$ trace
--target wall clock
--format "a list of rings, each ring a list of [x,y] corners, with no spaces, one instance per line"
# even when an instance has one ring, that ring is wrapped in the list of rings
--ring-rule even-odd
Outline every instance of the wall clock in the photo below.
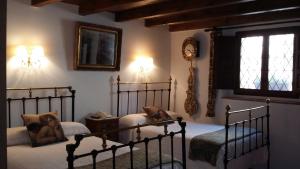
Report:
[[[199,50],[198,45],[198,41],[194,38],[192,37],[188,37],[190,38],[185,39],[182,45],[182,54],[184,59],[188,61],[190,61],[194,58],[198,56]]]
[[[191,116],[197,113],[198,107],[198,103],[196,95],[196,88],[195,81],[196,77],[195,72],[196,74],[196,69],[197,68],[193,67],[193,59],[198,56],[198,51],[199,53],[198,46],[198,41],[194,38],[190,37],[186,39],[185,39],[182,45],[182,54],[184,59],[190,62],[189,74],[188,81],[188,88],[186,92],[187,96],[184,103],[185,112]]]

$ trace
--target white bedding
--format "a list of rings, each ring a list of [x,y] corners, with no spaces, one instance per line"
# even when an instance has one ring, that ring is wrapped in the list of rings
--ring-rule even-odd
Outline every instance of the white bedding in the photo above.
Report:
[[[75,143],[74,136],[68,136],[69,141],[65,142],[38,147],[33,148],[28,144],[21,144],[13,146],[7,146],[8,158],[8,169],[67,169],[67,162],[66,160],[67,156],[66,145],[71,143]],[[102,139],[95,137],[88,137],[83,139],[80,145],[76,151],[75,150],[75,155],[91,152],[94,149],[98,150],[102,149]],[[87,165],[92,163],[92,158],[89,156],[75,161],[75,167]],[[110,151],[99,154],[97,157],[97,162],[100,161],[105,160],[112,157],[111,151]],[[129,152],[129,147],[118,149],[116,154],[117,156],[125,153]],[[107,142],[108,148],[112,145],[120,145],[120,143],[113,142],[108,140]],[[165,169],[171,169],[171,165],[167,164],[162,166]],[[175,169],[183,169],[180,165],[175,163]]]
[[[195,123],[191,122],[187,122],[186,131],[186,138],[187,168],[190,169],[223,169],[223,165],[224,147],[219,151],[217,161],[217,165],[213,166],[209,163],[197,160],[193,161],[188,159],[189,148],[190,140],[195,136],[223,129],[224,127],[223,125],[205,124]],[[248,166],[253,165],[257,163],[261,163],[264,159],[264,152],[261,148],[261,150],[256,151],[244,156],[238,160],[234,160],[229,163],[229,169],[235,169],[248,168]],[[141,128],[142,137],[153,137],[158,135],[156,134],[163,134],[164,130],[163,126],[149,126]],[[182,155],[181,148],[181,139],[180,135],[177,135],[174,140],[174,152],[176,158],[181,159]],[[137,134],[135,130],[131,130],[130,132],[124,132],[120,133],[120,140],[123,144],[135,138]],[[168,136],[166,140],[165,138],[162,143],[163,147],[163,153],[170,154],[170,140]],[[128,120],[128,118],[124,121],[121,117],[120,122],[120,127],[126,127],[130,126],[136,122]],[[177,122],[168,126],[168,131],[178,131],[181,129]],[[153,142],[149,145],[152,150],[158,149],[158,142]],[[139,145],[142,147],[145,145]]]
[[[68,137],[69,141],[56,144],[53,144],[45,146],[32,148],[30,145],[20,145],[7,147],[8,155],[8,169],[64,169],[68,168],[66,159],[67,157],[66,145],[72,143],[76,143],[73,136]],[[102,149],[102,140],[96,137],[89,137],[84,139],[83,140],[79,147],[75,152],[75,154],[80,154],[89,152],[95,149]],[[83,158],[75,161],[75,166],[82,166],[87,165],[92,163],[91,158]],[[97,157],[97,161],[101,161],[107,159],[111,157],[111,152],[105,152]],[[123,154],[129,151],[128,147],[117,150],[117,155]],[[111,141],[107,141],[108,146],[114,145],[118,145],[121,143],[116,143]]]

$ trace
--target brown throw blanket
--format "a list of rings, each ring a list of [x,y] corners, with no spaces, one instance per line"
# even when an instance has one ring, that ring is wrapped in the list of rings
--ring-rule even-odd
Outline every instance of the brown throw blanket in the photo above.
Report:
[[[214,166],[216,166],[217,158],[218,153],[222,146],[225,145],[225,129],[197,136],[193,137],[190,143],[189,154],[189,158],[192,160],[199,160],[208,162]],[[228,138],[229,142],[230,142],[234,141],[235,137],[235,130],[234,128],[230,128],[228,134]],[[237,140],[242,139],[243,135],[243,129],[239,127],[237,129]],[[244,128],[244,133],[245,137],[250,135],[249,134],[249,128]],[[251,128],[251,134],[255,133],[256,131],[255,129]]]
[[[133,163],[134,169],[139,169],[146,168],[145,151],[146,150],[135,150],[137,151],[133,151]],[[116,156],[116,169],[129,169],[131,168],[130,163],[130,152],[119,156]],[[159,153],[150,151],[148,153],[148,164],[149,168],[153,168],[159,166]],[[96,167],[98,169],[112,169],[112,158],[103,161],[97,162]],[[167,164],[171,163],[171,156],[165,155],[163,153],[162,158],[162,164]],[[76,167],[76,169],[93,169],[92,164],[90,165],[80,167]],[[174,159],[174,167],[175,165],[179,166],[178,165],[182,166],[180,161]]]

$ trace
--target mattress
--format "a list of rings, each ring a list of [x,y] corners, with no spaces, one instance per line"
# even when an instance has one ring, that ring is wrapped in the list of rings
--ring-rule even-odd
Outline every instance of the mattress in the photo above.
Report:
[[[186,140],[187,168],[190,169],[223,169],[224,167],[223,162],[224,152],[224,145],[220,150],[217,157],[217,165],[213,166],[206,162],[197,160],[193,161],[188,158],[190,141],[194,137],[199,135],[224,129],[224,125],[207,124],[195,123],[191,122],[187,122],[186,129]],[[234,160],[229,163],[229,168],[234,169],[249,168],[249,166],[254,166],[260,164],[264,162],[266,158],[266,154],[264,149],[253,151],[253,152],[238,159],[239,160]],[[142,138],[147,137],[153,137],[164,133],[164,126],[148,126],[141,128],[141,134]],[[175,157],[182,160],[182,152],[181,147],[182,144],[181,139],[181,135],[176,135],[174,138],[174,149]],[[120,140],[122,143],[126,143],[130,140],[135,139],[137,135],[135,130],[120,133]],[[171,153],[170,139],[171,138],[167,137],[162,141],[163,153],[167,154]],[[176,132],[181,130],[181,128],[177,122],[168,126],[168,132],[172,131]],[[120,127],[127,127],[135,123],[127,119],[123,121],[121,117],[120,122]],[[149,145],[150,149],[154,150],[157,149],[158,151],[158,142],[150,142]],[[228,149],[233,150],[233,144],[232,143]],[[144,145],[138,145],[138,147],[144,147]],[[237,143],[241,146],[241,141]],[[255,139],[253,136],[253,143]],[[259,139],[262,137],[259,135]],[[247,144],[244,146],[247,147]],[[247,142],[247,140],[244,141]]]
[[[7,147],[8,157],[8,169],[64,169],[68,168],[66,158],[67,158],[66,145],[75,142],[74,137],[69,135],[67,142],[58,143],[45,146],[32,148],[30,145],[19,145]],[[102,149],[102,139],[95,137],[90,137],[83,139],[80,145],[76,151],[75,150],[75,155],[90,152],[95,149],[99,150]],[[75,161],[74,165],[75,167],[84,166],[92,163],[92,159],[90,155],[89,157],[82,158]],[[97,162],[108,159],[112,157],[111,151],[110,151],[99,154],[97,157]],[[117,156],[129,152],[129,147],[119,148],[115,155]],[[120,145],[120,143],[113,142],[108,140],[107,143],[108,147],[112,145]],[[171,169],[171,164],[167,164],[162,167],[165,169]],[[182,169],[181,165],[176,164],[174,169]]]

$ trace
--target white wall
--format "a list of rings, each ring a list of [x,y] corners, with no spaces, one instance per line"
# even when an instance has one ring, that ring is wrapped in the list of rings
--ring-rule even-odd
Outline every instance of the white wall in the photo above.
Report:
[[[97,14],[85,17],[78,15],[77,7],[75,6],[60,3],[39,8],[32,7],[29,0],[8,0],[8,17],[7,26],[8,48],[10,51],[7,57],[7,87],[35,87],[72,85],[77,90],[76,99],[76,119],[82,119],[87,113],[99,111],[111,112],[111,93],[110,78],[115,77],[120,74],[123,81],[131,81],[138,80],[135,73],[129,67],[135,56],[139,54],[145,54],[154,57],[154,63],[156,67],[149,78],[152,80],[168,80],[170,72],[170,48],[169,44],[170,40],[170,35],[167,29],[163,27],[149,29],[145,28],[142,21],[137,21],[121,23],[117,23],[113,22],[113,15],[107,13],[101,14]],[[73,63],[73,50],[75,27],[77,21],[92,23],[122,28],[123,30],[123,36],[121,58],[121,72],[90,71],[74,71],[72,67]],[[38,71],[26,71],[14,67],[11,63],[13,56],[13,49],[18,45],[34,45],[36,44],[42,45],[45,49],[45,53],[49,61],[48,65]]]
[[[208,123],[212,122],[224,124],[225,116],[225,105],[230,104],[234,110],[265,104],[256,102],[231,100],[221,98],[224,96],[231,96],[233,91],[219,90],[217,94],[216,111],[216,118],[209,118],[205,117],[208,92],[209,52],[209,34],[201,30],[195,30],[193,31],[187,31],[171,33],[171,75],[176,79],[178,84],[176,93],[177,97],[172,102],[176,111],[181,113],[190,120]],[[300,140],[300,125],[299,121],[300,117],[300,105],[271,104],[271,165],[272,169],[299,168],[298,160],[299,162]],[[184,39],[191,36],[196,37],[200,42],[200,58],[195,61],[199,72],[198,79],[198,99],[200,102],[201,107],[197,115],[190,117],[184,112],[184,101],[186,97],[187,82],[188,76],[188,69],[189,65],[182,57],[181,50],[181,46]],[[229,35],[234,33],[236,30],[234,31],[226,31],[225,34]],[[296,25],[298,24],[290,24],[290,26]],[[241,31],[246,29],[240,29]]]

